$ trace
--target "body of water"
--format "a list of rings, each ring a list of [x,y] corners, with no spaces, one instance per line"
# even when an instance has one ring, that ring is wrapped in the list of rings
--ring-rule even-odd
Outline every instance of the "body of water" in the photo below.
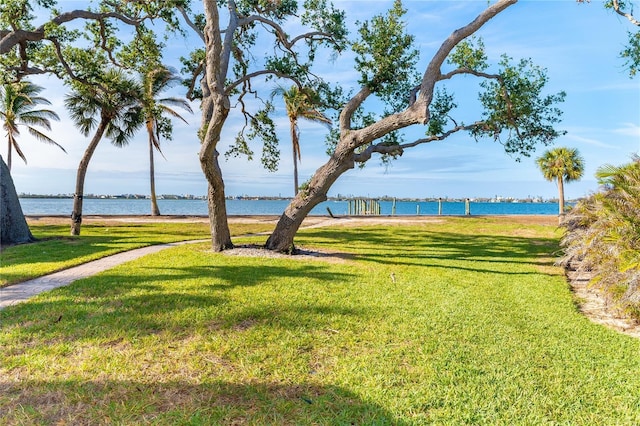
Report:
[[[558,211],[557,203],[530,203],[470,202],[469,206],[471,215],[556,215]],[[83,215],[150,215],[150,200],[138,199],[85,199],[83,205]],[[246,200],[226,200],[228,215],[280,215],[289,203],[289,200]],[[73,199],[49,198],[21,198],[20,202],[25,215],[71,215]],[[160,210],[163,215],[181,215],[204,216],[208,214],[206,200],[158,200]],[[439,206],[437,202],[396,201],[395,215],[437,215]],[[328,215],[327,208],[335,215],[347,215],[349,211],[348,201],[328,201],[320,204],[312,210],[311,215]],[[465,215],[465,202],[446,202],[442,201],[442,215]],[[380,201],[380,215],[392,215],[393,201]]]

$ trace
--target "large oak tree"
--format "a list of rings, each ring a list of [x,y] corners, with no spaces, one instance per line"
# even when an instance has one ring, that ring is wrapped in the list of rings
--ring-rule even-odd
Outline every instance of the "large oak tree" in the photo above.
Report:
[[[339,112],[339,129],[335,132],[334,148],[329,160],[317,170],[304,191],[300,192],[284,211],[266,244],[268,249],[290,252],[294,250],[293,239],[302,222],[314,206],[326,199],[329,188],[345,172],[367,161],[375,154],[388,158],[402,155],[406,151],[417,146],[444,139],[459,132],[468,132],[472,137],[493,139],[502,143],[506,151],[517,156],[526,156],[538,145],[549,145],[560,133],[553,126],[558,123],[561,111],[555,106],[564,99],[564,93],[545,95],[543,91],[547,79],[545,71],[526,60],[515,62],[505,55],[492,72],[481,39],[471,37],[494,17],[516,3],[516,0],[501,0],[490,5],[468,24],[454,31],[442,43],[429,62],[416,84],[410,84],[417,54],[413,47],[413,37],[404,33],[403,16],[405,12],[399,2],[386,14],[364,23],[359,30],[360,38],[353,46],[356,54],[356,68],[361,74],[359,91],[346,102]],[[484,112],[474,122],[468,123],[454,118],[456,106],[453,95],[447,92],[445,82],[461,76],[470,76],[480,79],[481,92],[479,96]],[[373,96],[386,103],[385,110],[376,118],[370,111],[363,112],[365,102]],[[410,126],[424,126],[424,137],[406,142],[398,132]]]
[[[332,155],[286,209],[266,244],[269,249],[287,251],[293,249],[293,239],[302,221],[313,207],[326,198],[327,191],[342,174],[376,154],[391,158],[401,155],[410,148],[445,138],[459,132],[469,132],[475,138],[487,137],[500,141],[509,153],[526,155],[537,145],[550,143],[559,134],[554,128],[560,114],[555,105],[562,100],[563,94],[543,95],[546,73],[527,60],[514,63],[506,55],[500,63],[490,68],[481,40],[471,37],[494,17],[515,4],[518,0],[500,0],[489,4],[478,16],[445,39],[424,70],[415,70],[417,56],[412,36],[404,33],[404,11],[400,2],[395,3],[389,12],[361,24],[357,41],[347,44],[344,14],[322,0],[306,0],[300,4],[292,0],[273,1],[239,0],[204,1],[201,14],[193,13],[197,3],[179,0],[122,2],[102,1],[98,9],[54,13],[49,23],[32,27],[28,11],[32,4],[23,0],[9,0],[4,3],[5,20],[0,28],[0,66],[17,74],[50,72],[80,81],[92,82],[94,70],[82,58],[82,53],[72,47],[82,33],[87,35],[94,48],[103,50],[106,61],[113,65],[128,65],[118,62],[121,43],[113,34],[118,26],[133,25],[135,37],[149,40],[149,19],[162,18],[164,30],[195,31],[203,45],[184,59],[184,71],[189,73],[188,97],[201,100],[202,120],[199,136],[202,143],[199,155],[202,170],[208,182],[209,210],[213,250],[222,250],[233,246],[227,222],[223,176],[219,161],[218,145],[230,112],[241,114],[246,123],[230,153],[254,155],[248,140],[260,139],[263,144],[262,162],[268,168],[274,168],[278,161],[277,136],[272,118],[273,108],[269,101],[259,102],[258,84],[273,79],[288,80],[301,87],[311,87],[324,97],[326,105],[336,105],[335,93],[314,73],[313,63],[319,48],[333,49],[337,54],[350,46],[356,56],[356,68],[361,76],[359,89],[339,106],[338,127],[334,133]],[[456,103],[444,86],[447,81],[464,75],[482,79],[480,99],[485,111],[473,123],[453,119]],[[399,131],[410,126],[424,126],[424,137],[405,142]],[[65,25],[79,18],[88,22],[85,32],[70,31]],[[373,97],[385,103],[384,111],[368,111],[366,101]],[[255,55],[254,50],[260,41],[271,46],[266,57]],[[292,19],[298,32],[291,36],[285,29]],[[50,7],[54,2],[50,0],[36,0],[36,4]]]

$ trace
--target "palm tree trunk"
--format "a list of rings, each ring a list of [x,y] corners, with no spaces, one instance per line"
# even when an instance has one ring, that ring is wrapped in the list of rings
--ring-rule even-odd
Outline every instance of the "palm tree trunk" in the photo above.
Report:
[[[298,170],[297,161],[300,154],[299,147],[299,142],[298,135],[296,130],[297,124],[295,119],[291,117],[290,122],[290,131],[292,143],[293,159],[294,185],[294,197],[298,194],[299,185],[298,180]]]
[[[6,162],[8,169],[9,173],[11,171],[12,155],[12,144],[13,142],[10,133],[8,141],[8,147],[7,162]]]
[[[293,157],[293,161],[294,181],[294,196],[298,194],[299,185],[298,180],[298,170],[296,154],[294,151]]]
[[[559,214],[560,222],[562,219],[563,214],[564,216],[565,204],[564,199],[563,176],[558,176],[558,180],[559,202]]]
[[[151,137],[149,139],[149,147],[150,169],[150,186],[151,208],[151,216],[157,216],[161,215],[157,202],[155,187],[155,181],[154,158],[154,146]]]
[[[108,123],[107,119],[103,118],[96,132],[84,153],[77,170],[76,184],[73,202],[73,207],[71,217],[71,229],[70,233],[75,236],[80,235],[82,219],[84,182],[89,163],[93,154],[105,131]]]

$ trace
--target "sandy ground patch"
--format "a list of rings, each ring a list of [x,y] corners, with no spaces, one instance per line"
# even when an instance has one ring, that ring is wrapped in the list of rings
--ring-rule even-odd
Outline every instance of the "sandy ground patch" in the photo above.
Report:
[[[640,338],[640,322],[632,319],[623,317],[613,307],[609,305],[604,297],[596,289],[590,288],[589,283],[591,278],[590,273],[571,271],[566,275],[574,294],[579,308],[582,313],[594,322],[601,324],[625,334],[638,338]]]

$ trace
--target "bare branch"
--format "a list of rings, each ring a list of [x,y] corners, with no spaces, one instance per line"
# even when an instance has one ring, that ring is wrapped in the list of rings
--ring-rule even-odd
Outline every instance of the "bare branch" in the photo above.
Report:
[[[462,131],[467,131],[472,130],[477,127],[482,126],[485,122],[479,121],[468,125],[458,125],[444,133],[437,135],[430,136],[426,138],[418,139],[413,142],[399,145],[400,148],[404,150],[405,149],[414,147],[422,144],[439,141],[443,140],[455,133]]]
[[[498,80],[502,82],[502,77],[498,74],[490,74],[473,70],[468,68],[460,68],[445,74],[441,74],[441,75],[438,79],[438,81],[449,79],[457,75],[463,74],[467,74],[488,79],[493,79]]]
[[[72,68],[70,66],[65,60],[60,46],[56,39],[49,39],[54,46],[56,52],[56,56],[57,56],[64,69],[70,78],[74,80],[78,81],[86,85],[96,85],[96,82],[90,82],[87,80],[76,75]],[[108,92],[108,89],[101,85],[99,85],[104,92]]]
[[[228,0],[229,20],[229,24],[224,35],[223,49],[220,56],[220,76],[219,76],[221,84],[223,84],[226,75],[227,77],[234,41],[235,32],[239,25],[239,20],[237,12],[237,7],[234,0]]]
[[[370,159],[373,153],[377,153],[391,155],[403,155],[403,148],[399,145],[392,145],[380,143],[378,144],[373,144],[369,146],[363,151],[357,154],[353,154],[352,158],[354,162],[359,163],[364,163]]]
[[[516,0],[501,0],[490,6],[477,16],[472,22],[461,28],[454,31],[443,43],[427,67],[423,77],[421,85],[420,96],[424,101],[423,103],[425,107],[430,104],[433,97],[434,90],[434,86],[441,74],[441,69],[442,65],[452,50],[463,40],[476,32],[491,19],[510,6],[518,2]],[[428,119],[426,116],[424,125]]]
[[[318,40],[333,41],[332,35],[328,33],[319,31],[314,31],[302,34],[299,35],[290,40],[287,39],[287,35],[283,28],[275,22],[262,16],[254,15],[239,20],[239,26],[247,26],[254,22],[260,22],[272,28],[273,29],[278,40],[290,53],[294,54],[293,49],[294,45],[301,40]]]
[[[119,67],[123,67],[116,59],[113,55],[112,49],[107,46],[107,40],[105,24],[104,20],[99,20],[100,29],[101,47],[107,54],[112,63]]]
[[[177,6],[178,11],[180,12],[185,22],[189,27],[193,29],[196,34],[200,37],[203,42],[205,42],[204,34],[195,24],[187,14],[185,10],[182,6]]]
[[[152,18],[152,16],[146,16],[138,18],[130,17],[120,13],[114,12],[98,13],[82,10],[73,10],[75,11],[66,12],[59,15],[46,24],[44,24],[32,31],[28,31],[20,29],[12,31],[4,31],[0,33],[2,37],[0,40],[0,54],[8,53],[14,46],[22,42],[33,41],[40,41],[45,39],[45,27],[50,24],[61,25],[79,19],[96,20],[100,21],[111,18],[122,22],[129,25],[137,26],[146,19]]]
[[[195,71],[194,71],[190,80],[186,96],[186,98],[190,100],[194,100],[195,99],[194,95],[195,87],[197,83],[198,78],[204,70],[205,66],[202,62],[201,64],[199,64]]]
[[[339,122],[341,134],[347,131],[351,130],[351,120],[353,115],[360,105],[370,96],[372,92],[367,86],[361,88],[361,90],[345,104],[340,114]]]
[[[261,70],[245,75],[241,78],[226,86],[225,92],[228,96],[234,89],[256,77],[263,75],[273,75],[280,78],[286,78],[290,79],[295,82],[299,87],[302,84],[294,78],[286,74],[277,71],[271,70]]]
[[[613,4],[613,8],[616,13],[624,17],[629,20],[632,24],[636,26],[640,26],[640,21],[635,18],[632,13],[633,12],[630,13],[622,11],[620,7],[619,0],[614,0],[612,2]]]

